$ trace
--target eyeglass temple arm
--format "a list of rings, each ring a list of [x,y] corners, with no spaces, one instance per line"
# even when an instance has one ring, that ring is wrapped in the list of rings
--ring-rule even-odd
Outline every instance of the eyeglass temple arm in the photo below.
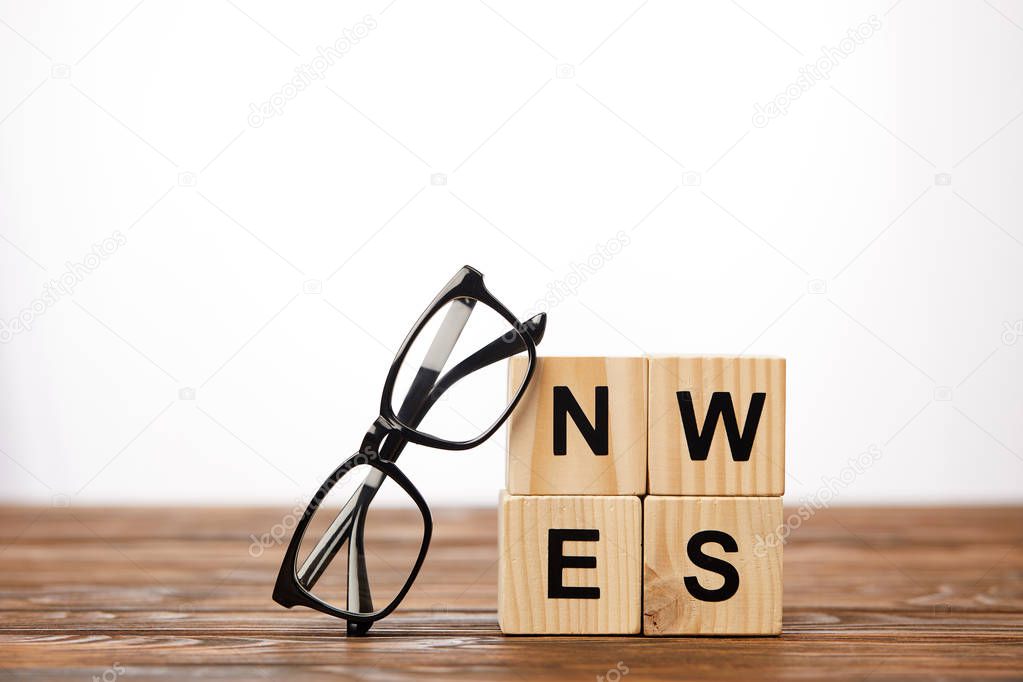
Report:
[[[306,589],[311,589],[322,575],[328,565],[334,558],[340,548],[350,537],[354,521],[370,502],[383,482],[383,474],[374,469],[348,499],[297,571],[297,578]]]
[[[357,613],[371,613],[373,609],[372,599],[365,558],[364,535],[366,514],[369,504],[368,500],[364,502],[360,500],[354,521],[353,542],[349,542],[348,555],[348,569],[347,606],[348,610]],[[371,498],[372,494],[366,496]]]
[[[526,350],[526,343],[520,333],[514,333],[510,339],[507,334],[500,337],[460,362],[437,381],[438,371],[425,366],[421,367],[399,411],[399,420],[415,429],[429,410],[453,384],[474,372]],[[365,512],[378,487],[372,487],[360,500],[354,525],[350,522],[346,524],[349,534],[354,527],[354,541],[348,544],[348,610],[361,613],[372,611],[372,603],[363,547]],[[392,434],[381,444],[379,453],[382,458],[392,461],[400,455],[408,441],[399,434]],[[546,313],[539,313],[522,325],[522,332],[530,336],[535,347],[543,339],[546,323]],[[467,313],[459,324],[458,329],[444,356],[444,360],[434,366],[443,367],[468,318]],[[350,625],[348,634],[356,634],[360,631]],[[445,327],[451,317],[450,313],[444,322]],[[434,352],[432,344],[428,357]],[[425,393],[425,400],[420,397]]]
[[[447,313],[416,374],[398,412],[399,419],[413,427],[417,426],[425,411],[421,406],[427,399],[441,369],[447,361],[475,305],[474,299],[455,299]],[[353,518],[364,518],[364,513],[383,481],[383,475],[374,470],[344,504],[297,572],[298,579],[308,590],[313,587],[342,546],[352,536]],[[349,608],[355,594],[362,598],[362,594],[352,580],[365,575],[364,555],[360,552],[351,552],[353,544],[349,543],[348,551],[349,571]],[[386,461],[398,457],[405,444],[405,439],[392,434],[378,447],[378,455]],[[361,523],[357,530],[356,543],[361,544]],[[353,566],[352,561],[360,562]],[[365,587],[368,596],[368,583]]]
[[[525,340],[518,334],[514,334],[513,339],[507,339],[507,335],[500,337],[465,359],[446,373],[434,386],[422,408],[423,415],[453,384],[476,371],[517,354],[526,349]],[[522,326],[522,331],[533,340],[534,346],[539,344],[543,337],[546,323],[546,313],[541,313],[528,320]]]
[[[428,402],[431,391],[441,370],[447,362],[474,308],[476,301],[472,299],[455,299],[446,314],[398,411],[398,418],[414,426],[418,424],[427,409],[424,404]],[[365,512],[380,486],[363,486],[359,504],[356,509],[357,516],[354,524],[347,524],[353,540],[348,543],[348,570],[347,607],[350,612],[363,613],[372,612],[372,596],[365,562],[364,539]],[[394,442],[399,439],[391,436],[381,446],[382,451],[385,447],[391,453],[378,452],[384,460],[397,457],[405,445],[387,447],[388,443]]]
[[[475,299],[455,299],[445,317],[420,366],[398,411],[397,416],[402,423],[415,428],[422,419],[430,402],[430,396],[443,367],[447,362],[476,304]],[[387,459],[381,450],[381,456]]]
[[[439,382],[432,383],[436,376],[427,378],[420,369],[399,411],[399,418],[407,425],[414,428],[420,423],[426,412],[444,393],[451,385],[473,372],[512,356],[525,350],[525,343],[517,333],[510,342],[503,335],[465,359],[446,373]],[[339,549],[349,538],[352,528],[352,519],[357,508],[354,502],[358,499],[368,505],[382,481],[370,485],[372,490],[367,497],[361,497],[362,487],[353,493],[298,573],[299,580],[309,588],[318,580],[323,570]],[[387,437],[380,447],[378,453],[383,460],[394,461],[408,444],[406,439],[396,433]],[[541,313],[522,323],[522,331],[531,338],[535,347],[542,341],[545,331],[547,318],[546,313]],[[429,390],[424,401],[419,396],[423,395],[423,385]],[[467,314],[458,329],[459,335],[468,318]],[[448,325],[447,316],[443,324]],[[412,407],[418,403],[418,409]]]
[[[408,400],[404,402],[399,413],[399,419],[408,426],[416,428],[427,412],[453,384],[472,373],[521,352],[526,349],[525,342],[518,333],[510,340],[503,336],[496,339],[452,368],[433,384],[425,400],[421,402],[419,409],[403,417]],[[545,331],[547,317],[545,313],[541,313],[522,323],[522,332],[529,336],[535,347],[542,341]],[[394,461],[408,442],[398,434],[387,438],[380,448],[379,455],[385,460]]]

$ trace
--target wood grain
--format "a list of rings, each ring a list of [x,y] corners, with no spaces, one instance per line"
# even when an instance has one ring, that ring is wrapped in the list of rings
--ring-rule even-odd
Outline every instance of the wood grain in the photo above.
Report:
[[[541,357],[529,388],[508,422],[507,490],[513,494],[554,495],[638,495],[646,492],[647,419],[646,414],[646,359],[641,357]],[[566,455],[555,455],[553,445],[553,391],[555,386],[567,386],[592,423],[594,419],[595,386],[608,387],[608,455],[595,455],[571,418],[567,418]],[[515,357],[509,362],[509,388],[518,387],[527,366],[525,358]]]
[[[500,502],[498,616],[502,631],[508,634],[639,634],[642,585],[642,508],[640,498],[621,496],[520,496],[503,494]],[[599,532],[599,540],[583,542],[564,542],[563,555],[595,557],[595,568],[566,568],[562,570],[563,585],[575,587],[597,587],[600,598],[548,598],[548,579],[551,569],[548,561],[549,529],[591,529]]]
[[[785,362],[783,358],[751,356],[651,356],[649,360],[649,420],[648,439],[649,493],[657,495],[704,495],[779,496],[784,493],[785,473]],[[716,391],[730,394],[740,430],[744,425],[754,392],[767,393],[749,461],[733,461],[722,419],[718,420],[708,456],[704,461],[692,460],[683,427],[677,395],[677,391],[689,391],[692,396],[696,421],[701,433],[708,427],[705,422],[709,401]]]
[[[820,510],[793,532],[785,549],[783,635],[777,638],[507,637],[497,626],[497,515],[495,509],[434,509],[434,536],[424,569],[402,606],[362,639],[346,639],[336,621],[306,610],[280,608],[268,598],[284,547],[274,546],[250,556],[251,535],[265,532],[291,510],[285,504],[278,508],[0,508],[0,680],[89,680],[120,662],[127,670],[121,681],[213,678],[219,680],[294,679],[591,680],[623,662],[631,671],[623,680],[747,679],[926,680],[1019,679],[1023,663],[1023,507],[936,508],[841,508]]]
[[[758,539],[776,537],[782,522],[782,499],[769,497],[672,497],[648,496],[644,501],[644,564],[643,633],[647,635],[780,635],[782,624],[782,545],[766,542],[758,543]],[[683,584],[686,577],[696,578],[697,586],[716,591],[726,583],[721,574],[695,566],[687,556],[687,545],[695,534],[706,531],[723,533],[736,542],[735,551],[726,551],[721,545],[710,543],[699,548],[705,554],[726,561],[738,574],[738,588],[735,594],[721,601],[700,600]]]

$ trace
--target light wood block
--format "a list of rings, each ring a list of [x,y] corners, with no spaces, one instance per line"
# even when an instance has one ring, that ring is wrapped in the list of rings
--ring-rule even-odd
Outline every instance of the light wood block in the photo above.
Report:
[[[785,492],[785,358],[771,357],[697,356],[653,356],[649,362],[649,492],[655,495],[701,495],[780,496]],[[712,425],[709,414],[713,414],[714,431],[708,448],[701,448],[700,443]],[[742,437],[750,438],[754,424],[756,428],[750,447],[744,447]],[[758,405],[761,410],[758,420],[746,421],[752,408],[755,416]],[[684,412],[690,415],[690,433],[685,428]],[[711,407],[724,407],[724,413],[708,412]],[[736,426],[730,438],[725,423]],[[730,419],[728,403],[734,409],[735,419]]]
[[[647,360],[641,357],[541,357],[529,388],[508,422],[507,488],[511,494],[554,495],[639,495],[646,492],[647,419],[646,414]],[[526,358],[516,357],[509,364],[509,387],[518,387],[527,366]],[[564,454],[555,454],[559,449],[558,431],[563,427]],[[565,412],[565,404],[577,406],[578,415]],[[600,419],[600,403],[606,404],[606,422]]]
[[[649,635],[780,635],[782,622],[782,543],[770,541],[782,525],[782,500],[778,497],[671,497],[649,496],[644,500],[644,567],[643,634]]]
[[[619,496],[516,496],[504,492],[499,503],[499,539],[498,617],[501,630],[507,634],[636,634],[640,632],[642,576],[642,506],[639,497]],[[554,556],[565,565],[550,572],[552,548]],[[564,539],[580,532],[589,536],[586,540]],[[589,567],[570,567],[574,563]]]

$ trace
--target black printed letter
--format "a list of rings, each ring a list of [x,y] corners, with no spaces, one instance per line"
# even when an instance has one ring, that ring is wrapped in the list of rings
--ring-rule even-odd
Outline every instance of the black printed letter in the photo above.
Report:
[[[742,433],[740,433],[735,412],[730,393],[724,392],[714,392],[710,400],[702,434],[697,424],[692,395],[690,391],[680,391],[676,394],[691,459],[695,461],[703,461],[707,459],[719,417],[722,417],[733,461],[748,461],[750,456],[767,394],[762,392],[753,393]]]
[[[553,446],[555,455],[566,455],[567,417],[570,415],[592,451],[596,455],[608,455],[609,428],[608,423],[608,386],[597,386],[594,390],[594,399],[596,414],[595,423],[591,425],[581,407],[567,386],[553,386]]]
[[[596,568],[597,562],[595,556],[564,556],[562,544],[566,541],[587,541],[594,542],[599,540],[599,529],[548,529],[548,598],[600,599],[600,587],[563,586],[563,568]]]
[[[719,545],[728,553],[738,552],[737,542],[725,532],[714,530],[705,530],[693,534],[687,545],[687,554],[690,561],[697,567],[720,574],[724,577],[724,583],[720,588],[709,590],[702,587],[695,576],[685,576],[684,583],[690,594],[697,599],[708,602],[720,602],[731,598],[739,588],[739,574],[733,565],[721,559],[704,554],[701,547],[707,543],[714,543]]]

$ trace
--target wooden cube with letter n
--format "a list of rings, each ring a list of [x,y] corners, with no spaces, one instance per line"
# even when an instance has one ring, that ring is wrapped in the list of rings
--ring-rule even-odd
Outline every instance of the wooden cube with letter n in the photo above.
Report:
[[[636,496],[524,496],[502,493],[499,514],[500,531],[498,594],[498,620],[505,634],[635,634],[640,632],[642,580],[642,501]]]
[[[782,548],[779,533],[782,522],[782,502],[780,497],[683,497],[651,496],[644,499],[644,577],[643,632],[647,635],[780,635],[782,622]]]
[[[514,495],[640,495],[646,493],[647,441],[647,359],[642,357],[540,357],[529,389],[508,422],[507,490]],[[516,357],[509,364],[509,387],[517,387],[527,366],[526,358]]]
[[[654,356],[649,359],[649,491],[653,495],[781,496],[784,492],[785,474],[785,359],[775,357],[693,356]]]

